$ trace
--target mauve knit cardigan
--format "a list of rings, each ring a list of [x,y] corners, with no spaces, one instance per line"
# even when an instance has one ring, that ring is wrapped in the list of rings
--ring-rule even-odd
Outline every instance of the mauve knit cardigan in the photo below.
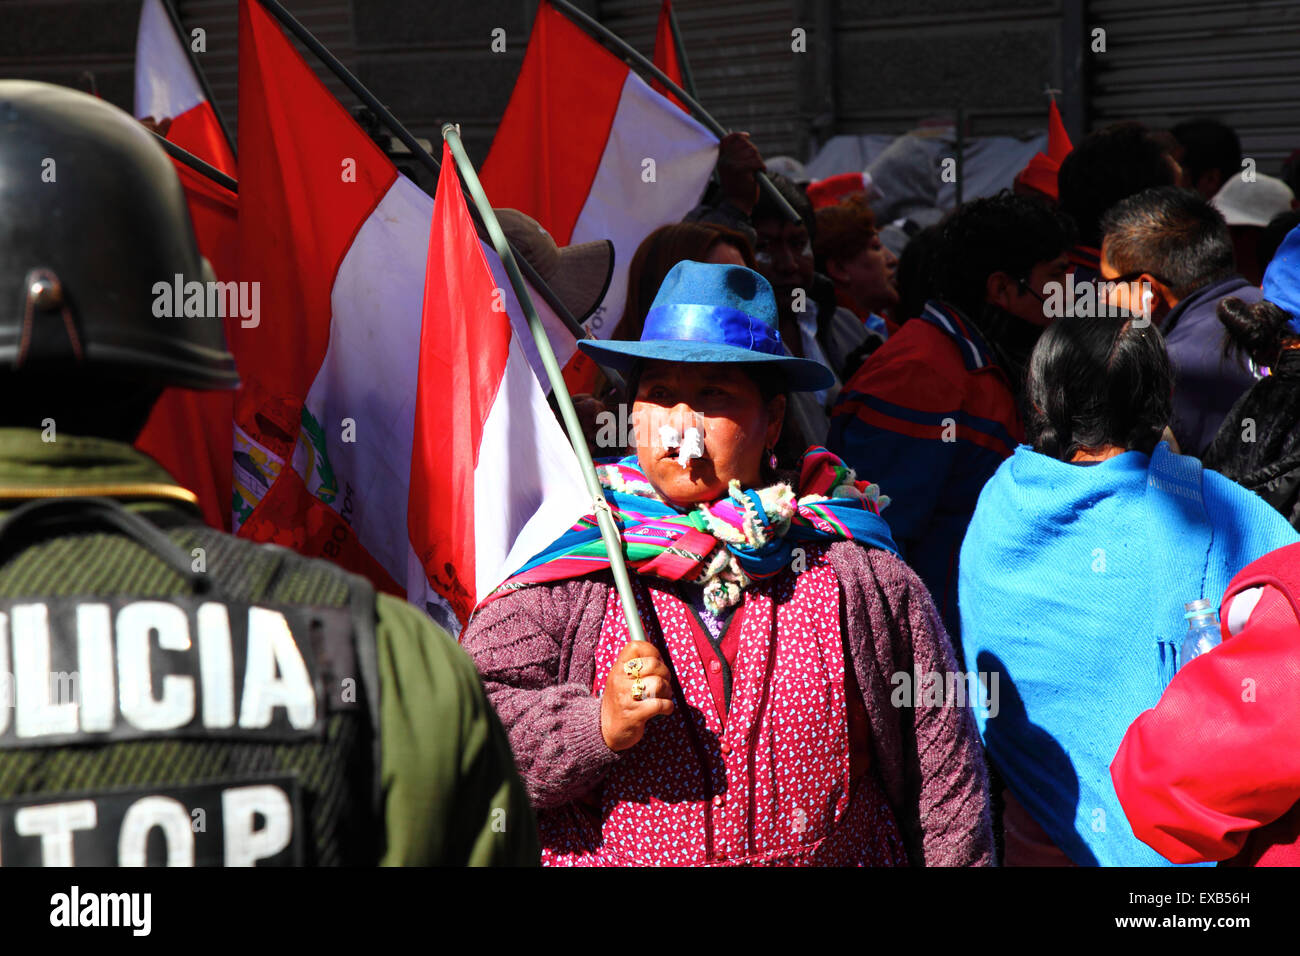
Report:
[[[985,764],[974,719],[968,706],[893,707],[891,676],[905,672],[912,687],[915,673],[956,671],[954,653],[924,585],[903,561],[885,552],[838,541],[826,554],[841,584],[841,620],[870,721],[874,766],[900,827],[912,865],[937,866],[994,865],[994,850]],[[595,653],[612,582],[606,574],[527,588],[499,598],[480,609],[463,634],[462,645],[474,660],[491,701],[503,723],[532,802],[538,810],[562,805],[590,793],[622,755],[607,748],[600,731],[600,700],[592,692]]]

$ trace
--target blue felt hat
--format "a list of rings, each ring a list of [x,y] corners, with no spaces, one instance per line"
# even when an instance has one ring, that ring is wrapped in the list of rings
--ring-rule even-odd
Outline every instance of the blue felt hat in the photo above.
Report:
[[[1286,311],[1291,317],[1289,327],[1295,334],[1300,334],[1300,225],[1287,234],[1265,271],[1262,286],[1264,298]]]
[[[639,342],[580,340],[578,346],[599,364],[627,373],[640,360],[710,363],[730,362],[760,365],[783,373],[790,391],[816,391],[830,387],[835,381],[831,370],[817,361],[790,356],[781,342],[775,296],[767,280],[752,270],[739,266],[681,261],[667,274],[645,319],[642,335]]]

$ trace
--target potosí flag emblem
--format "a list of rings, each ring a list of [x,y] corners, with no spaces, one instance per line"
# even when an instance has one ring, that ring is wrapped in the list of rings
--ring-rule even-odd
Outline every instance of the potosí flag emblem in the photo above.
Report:
[[[603,238],[614,242],[616,268],[605,297],[586,324],[591,334],[608,338],[621,316],[626,296],[628,268],[640,242],[657,227],[680,220],[698,203],[716,161],[718,140],[709,130],[652,88],[642,78],[545,0],[538,9],[518,80],[480,175],[483,186],[495,206],[520,209],[540,222],[561,246]]]
[[[472,228],[455,232],[455,244],[437,260],[467,256],[478,272],[442,268],[425,290],[435,203],[396,169],[302,60],[269,14],[256,2],[240,0],[240,280],[261,282],[262,321],[256,329],[237,329],[243,386],[236,409],[236,520],[241,536],[284,544],[304,553],[328,558],[450,621],[447,606],[463,621],[475,602],[513,569],[493,566],[509,558],[512,546],[552,520],[556,537],[586,509],[579,490],[570,514],[555,504],[554,489],[581,488],[571,450],[551,415],[517,341],[504,297]]]

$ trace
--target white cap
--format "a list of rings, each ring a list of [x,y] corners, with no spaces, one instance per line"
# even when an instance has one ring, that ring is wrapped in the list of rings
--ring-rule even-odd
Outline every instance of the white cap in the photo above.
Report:
[[[806,171],[804,164],[793,157],[784,155],[767,158],[765,164],[767,172],[779,174],[787,178],[797,185],[804,185],[812,180]]]
[[[1290,211],[1294,193],[1282,180],[1263,174],[1256,173],[1253,181],[1245,181],[1240,174],[1232,175],[1210,202],[1221,212],[1229,226],[1267,226],[1272,219],[1280,213]]]

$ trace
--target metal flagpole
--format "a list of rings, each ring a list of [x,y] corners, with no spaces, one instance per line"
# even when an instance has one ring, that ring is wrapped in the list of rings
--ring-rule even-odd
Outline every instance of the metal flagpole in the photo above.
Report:
[[[178,40],[184,49],[202,90],[212,109],[232,154],[237,156],[235,144],[223,115],[213,95],[205,75],[190,44],[186,42],[186,33],[171,0],[161,0],[161,4],[169,17]]]
[[[636,69],[642,76],[652,78],[660,83],[683,103],[694,118],[720,138],[729,133],[693,97],[672,80],[650,60],[617,35],[566,0],[541,0],[549,3],[598,40],[613,48],[628,65]],[[802,223],[801,218],[780,193],[765,171],[755,174],[760,186],[791,223]]]
[[[693,97],[697,97],[697,92],[693,77],[686,54],[683,40],[672,3],[668,2],[667,12],[670,29],[684,85],[687,91]]]
[[[233,192],[238,193],[238,185],[235,179],[198,157],[168,140],[155,130],[150,130],[164,149],[175,159],[188,167],[205,176],[219,185]]]
[[[368,89],[304,26],[276,0],[257,0],[260,4],[325,65],[411,152],[413,156],[437,177],[441,165]],[[527,261],[521,258],[520,267],[527,278],[557,316],[577,339],[592,338]],[[470,207],[482,237],[484,224],[476,209]],[[606,371],[606,377],[618,387],[622,388],[622,379]]]
[[[557,362],[518,265],[517,261],[461,142],[458,127],[448,123],[442,127],[442,136],[449,145],[464,187],[477,207],[492,243],[501,259],[524,313],[552,387],[569,438],[577,457],[601,532],[632,639],[643,642],[646,638],[631,586],[619,531],[599,483],[585,437]]]

